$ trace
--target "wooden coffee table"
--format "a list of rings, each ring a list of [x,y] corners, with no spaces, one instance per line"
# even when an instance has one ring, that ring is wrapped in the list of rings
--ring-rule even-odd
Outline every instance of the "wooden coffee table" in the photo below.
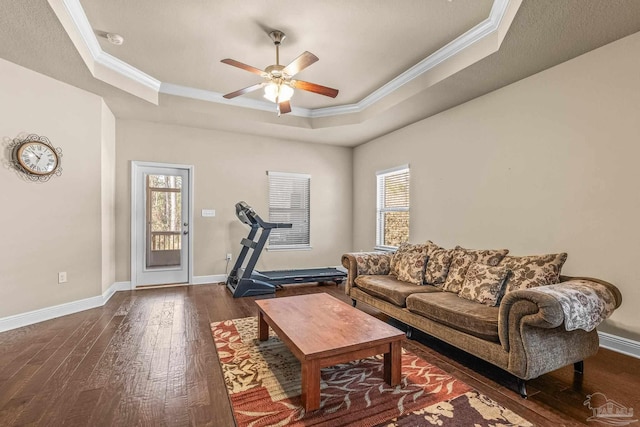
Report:
[[[268,340],[269,325],[301,362],[302,392],[302,402],[306,412],[320,408],[320,369],[326,367],[384,353],[384,381],[393,386],[399,384],[401,379],[401,344],[404,338],[404,333],[380,320],[361,311],[325,293],[258,300],[258,338],[262,341]]]

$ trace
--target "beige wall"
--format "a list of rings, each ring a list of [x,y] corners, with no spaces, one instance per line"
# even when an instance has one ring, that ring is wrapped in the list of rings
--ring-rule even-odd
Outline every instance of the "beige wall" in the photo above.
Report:
[[[508,248],[516,255],[567,251],[569,256],[563,272],[570,275],[586,275],[611,281],[622,290],[624,303],[600,329],[633,339],[640,338],[640,317],[637,313],[640,297],[638,258],[640,254],[640,172],[638,166],[640,145],[640,34],[636,34],[504,88],[356,148],[354,156],[354,205],[357,211],[368,212],[354,220],[354,249],[371,250],[375,241],[375,171],[409,163],[411,170],[411,241],[418,242],[430,239],[449,248],[457,244],[471,248]]]
[[[640,340],[640,319],[634,311],[640,299],[636,258],[640,251],[640,199],[638,170],[640,117],[640,35],[636,34],[539,74],[354,149],[295,143],[251,136],[143,122],[116,120],[99,97],[0,59],[0,111],[3,145],[21,133],[43,134],[63,149],[63,175],[45,183],[27,182],[9,168],[0,168],[0,220],[4,226],[4,244],[0,249],[0,318],[99,295],[115,281],[129,280],[129,164],[132,159],[195,165],[195,276],[225,273],[224,253],[237,255],[247,230],[235,217],[233,205],[245,199],[266,217],[267,205],[267,169],[312,174],[312,252],[265,252],[258,267],[268,269],[338,264],[343,251],[373,248],[375,236],[375,171],[409,162],[412,175],[412,241],[431,239],[445,246],[509,247],[514,255],[566,251],[570,254],[564,273],[596,276],[619,285],[625,302],[601,330]],[[217,210],[216,218],[203,218],[198,214],[204,208]],[[57,272],[67,271],[69,283],[57,285]],[[9,158],[3,149],[3,162]]]
[[[245,199],[264,219],[268,219],[268,191],[267,170],[303,173],[311,174],[311,244],[313,249],[309,251],[263,252],[258,265],[259,270],[339,265],[341,253],[351,250],[352,149],[325,145],[297,143],[246,135],[138,121],[117,120],[116,210],[117,248],[117,281],[130,280],[130,164],[132,160],[194,165],[195,218],[192,233],[194,240],[194,276],[225,274],[225,254],[231,252],[235,261],[240,249],[240,240],[248,234],[248,228],[235,217],[235,203]],[[201,216],[201,209],[216,209],[216,217],[207,218]]]
[[[7,141],[22,134],[34,133],[48,137],[53,144],[63,150],[62,164],[63,174],[45,183],[36,183],[24,180],[14,171],[5,167],[0,168],[0,180],[2,187],[0,194],[0,221],[3,231],[0,249],[0,318],[102,294],[101,279],[101,146],[104,133],[102,124],[103,104],[99,97],[0,59],[0,131],[5,149]],[[58,284],[57,279],[59,271],[67,271],[68,283]],[[3,149],[3,163],[9,159],[8,153]]]

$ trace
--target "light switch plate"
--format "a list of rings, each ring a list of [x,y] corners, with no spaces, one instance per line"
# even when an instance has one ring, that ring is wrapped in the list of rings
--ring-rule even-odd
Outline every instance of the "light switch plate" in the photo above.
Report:
[[[202,217],[215,217],[215,210],[211,209],[202,209],[201,213]]]

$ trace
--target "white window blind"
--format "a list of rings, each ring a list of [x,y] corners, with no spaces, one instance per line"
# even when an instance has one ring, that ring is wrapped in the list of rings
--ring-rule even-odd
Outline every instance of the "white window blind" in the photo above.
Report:
[[[310,175],[268,171],[269,187],[269,222],[292,223],[293,227],[289,229],[273,229],[269,237],[269,249],[297,249],[310,247]]]
[[[409,227],[410,189],[410,174],[408,165],[404,165],[399,167],[383,171],[377,172],[377,221],[376,246],[380,248],[395,247],[409,240]]]

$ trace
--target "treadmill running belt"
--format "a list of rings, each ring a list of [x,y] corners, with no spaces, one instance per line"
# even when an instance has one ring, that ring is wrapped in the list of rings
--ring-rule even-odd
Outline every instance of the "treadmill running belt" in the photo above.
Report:
[[[346,277],[346,273],[343,272],[334,268],[314,268],[310,269],[279,270],[274,271],[254,272],[273,280],[295,278],[311,278],[334,277],[338,276],[342,277]]]

